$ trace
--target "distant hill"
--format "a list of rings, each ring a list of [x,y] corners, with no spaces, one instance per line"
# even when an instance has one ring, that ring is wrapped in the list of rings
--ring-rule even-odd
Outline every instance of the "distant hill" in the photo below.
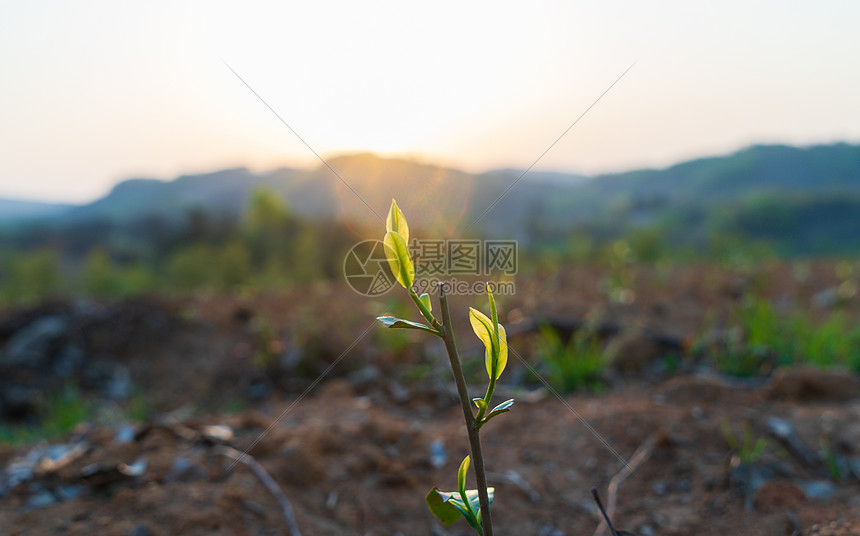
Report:
[[[589,187],[605,194],[622,194],[633,197],[647,196],[678,200],[693,200],[707,198],[732,199],[760,191],[778,191],[791,194],[844,190],[860,190],[860,146],[843,143],[802,148],[781,145],[767,146],[753,146],[729,155],[705,158],[684,162],[662,170],[641,170],[601,176],[589,183]]]
[[[191,209],[238,216],[244,211],[250,191],[264,187],[282,194],[293,212],[306,217],[371,223],[384,216],[391,198],[396,197],[416,227],[444,236],[480,233],[535,242],[566,236],[574,226],[585,227],[607,238],[635,227],[658,227],[670,241],[695,242],[715,231],[738,232],[771,242],[789,253],[821,253],[848,248],[860,251],[860,146],[843,143],[800,148],[787,146],[753,146],[728,155],[692,160],[663,169],[641,170],[591,177],[559,172],[531,171],[518,182],[523,170],[505,169],[476,174],[403,159],[383,158],[368,153],[339,156],[328,161],[336,175],[324,165],[308,170],[285,168],[258,174],[242,168],[179,177],[172,181],[137,179],[120,182],[108,195],[91,204],[74,207],[0,200],[0,221],[9,222],[46,217],[61,224],[88,221],[127,223],[146,217],[181,218]]]
[[[273,186],[267,175],[256,175],[244,168],[239,168],[198,175],[182,176],[172,181],[163,181],[152,179],[131,179],[119,183],[104,197],[92,203],[77,207],[67,213],[66,218],[73,220],[93,220],[128,221],[155,214],[164,217],[178,217],[187,211],[195,209],[236,214],[243,210],[248,193],[255,188]]]
[[[595,177],[561,203],[585,215],[588,221],[611,221],[617,227],[653,225],[662,226],[666,235],[678,240],[703,237],[713,231],[737,233],[770,243],[785,254],[860,253],[860,146],[841,143],[801,148],[786,146],[753,146],[729,155],[698,159],[659,170],[641,170]]]
[[[21,224],[29,221],[48,218],[53,218],[62,215],[72,209],[74,205],[48,203],[35,201],[11,199],[0,198],[0,224],[6,225],[15,224]]]

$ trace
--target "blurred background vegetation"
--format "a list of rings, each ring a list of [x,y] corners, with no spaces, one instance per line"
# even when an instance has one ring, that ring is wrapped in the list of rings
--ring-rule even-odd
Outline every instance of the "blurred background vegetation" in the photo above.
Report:
[[[0,332],[7,370],[20,370],[27,393],[1,392],[7,413],[19,405],[60,435],[97,410],[88,393],[123,401],[118,411],[139,421],[148,409],[194,400],[217,408],[259,402],[275,392],[302,390],[355,341],[356,327],[383,312],[408,317],[411,307],[393,294],[369,300],[345,288],[343,266],[348,250],[365,239],[381,237],[382,224],[368,206],[383,212],[394,196],[408,215],[413,236],[435,239],[485,237],[519,241],[516,296],[500,296],[516,345],[552,387],[561,392],[604,390],[624,374],[672,374],[706,367],[734,377],[759,379],[781,366],[803,364],[860,370],[860,329],[856,297],[860,278],[860,146],[840,144],[814,147],[757,146],[729,155],[686,162],[663,170],[646,170],[594,177],[535,171],[517,182],[521,169],[472,174],[413,161],[358,154],[329,160],[362,198],[350,191],[325,167],[309,170],[284,169],[258,174],[240,168],[164,181],[135,179],[119,183],[107,196],[82,206],[0,200],[0,309],[8,314]],[[355,386],[384,379],[393,396],[447,379],[431,347],[404,332],[379,329],[367,338],[363,359],[340,368]],[[212,360],[212,337],[206,333],[195,352],[213,377],[197,388],[164,384],[150,361],[188,360],[187,344],[168,335],[185,331],[178,318],[193,318],[200,307],[221,331],[224,359]],[[0,428],[0,443],[24,441],[48,432],[17,426]],[[137,296],[162,297],[179,306],[175,317],[142,300],[125,300]],[[538,388],[537,376],[513,366],[511,385]],[[149,352],[140,369],[134,350],[168,338],[174,344]],[[466,373],[477,378],[484,372],[479,360],[467,360]],[[459,296],[455,300],[481,307],[484,296]],[[35,372],[52,362],[55,374],[31,376],[26,360]],[[38,349],[34,355],[13,351],[16,345]],[[80,368],[85,354],[99,366]]]
[[[68,228],[54,227],[41,223],[5,234],[0,254],[0,299],[5,305],[30,304],[46,299],[67,296],[86,296],[98,298],[123,297],[152,293],[198,292],[229,293],[247,288],[262,289],[285,288],[319,279],[332,280],[340,275],[343,257],[355,238],[339,223],[310,222],[291,213],[284,198],[270,190],[258,189],[250,193],[246,212],[239,217],[231,217],[204,210],[190,210],[179,222],[168,225],[156,216],[134,225],[81,223]]]
[[[374,215],[325,168],[313,170],[282,169],[260,175],[241,169],[179,178],[169,182],[136,178],[119,184],[107,196],[87,205],[16,204],[6,199],[0,221],[0,305],[27,304],[58,296],[122,297],[148,293],[226,293],[244,289],[289,288],[318,280],[341,281],[343,256],[357,241],[376,236]],[[531,172],[465,235],[519,240],[521,272],[587,262],[605,267],[621,287],[624,265],[707,262],[734,266],[774,259],[855,258],[860,252],[860,146],[838,144],[817,147],[755,146],[731,155],[689,161],[663,170],[644,170],[589,178],[559,173]],[[464,230],[522,173],[518,170],[497,170],[475,175],[416,162],[362,154],[336,158],[330,161],[371,206],[384,206],[393,195],[401,202],[424,237],[463,238]]]

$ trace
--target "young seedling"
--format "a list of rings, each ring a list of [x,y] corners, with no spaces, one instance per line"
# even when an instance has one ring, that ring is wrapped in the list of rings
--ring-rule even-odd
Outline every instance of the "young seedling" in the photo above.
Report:
[[[729,421],[725,417],[721,419],[721,430],[724,438],[729,447],[737,456],[740,463],[748,466],[753,465],[759,460],[769,446],[767,438],[763,437],[755,439],[749,421],[744,421],[742,427],[742,434],[738,438],[733,432]]]
[[[443,339],[457,388],[470,443],[470,455],[463,460],[458,471],[458,490],[453,492],[445,492],[433,487],[425,498],[432,513],[447,527],[462,517],[481,536],[493,536],[490,512],[495,490],[487,486],[479,432],[482,426],[492,419],[510,410],[515,400],[510,399],[489,410],[496,384],[507,363],[508,351],[505,328],[499,324],[495,300],[487,285],[491,317],[471,307],[468,319],[475,333],[485,346],[485,363],[489,378],[485,397],[471,399],[477,409],[477,414],[472,410],[453,330],[444,284],[439,285],[439,300],[441,312],[441,323],[432,313],[432,305],[428,294],[418,295],[413,288],[415,272],[414,264],[408,250],[409,230],[406,219],[393,199],[386,221],[386,233],[384,240],[387,261],[398,283],[404,287],[427,323],[416,322],[389,316],[377,317],[387,328],[420,330]],[[466,490],[466,476],[472,460],[474,461],[477,489]]]

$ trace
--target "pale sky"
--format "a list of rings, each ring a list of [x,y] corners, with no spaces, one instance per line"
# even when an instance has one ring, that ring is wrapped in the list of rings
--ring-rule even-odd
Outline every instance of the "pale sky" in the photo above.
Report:
[[[302,2],[64,2],[3,0],[0,16],[0,197],[82,202],[102,196],[117,181],[134,176],[163,178],[244,165],[260,171],[284,165],[317,166],[318,160],[221,62],[226,60],[321,155],[361,151],[408,156],[474,171],[500,167],[528,167],[634,60],[639,62],[543,160],[537,168],[591,173],[668,165],[687,158],[725,153],[752,143],[810,144],[860,140],[860,2],[827,0],[817,2],[732,0],[713,1],[405,2],[306,1]]]

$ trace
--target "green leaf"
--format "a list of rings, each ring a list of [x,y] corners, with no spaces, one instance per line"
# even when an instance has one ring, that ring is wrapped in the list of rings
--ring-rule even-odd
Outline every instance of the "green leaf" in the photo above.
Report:
[[[430,300],[430,297],[428,293],[423,293],[419,298],[422,304],[426,307],[428,312],[432,312],[432,304]]]
[[[481,420],[478,424],[479,429],[485,424],[493,418],[504,413],[509,411],[512,406],[514,402],[514,399],[510,399],[498,405],[483,418]]]
[[[499,378],[506,365],[508,357],[508,351],[505,328],[500,323],[498,326],[498,338],[493,336],[494,332],[492,321],[485,315],[474,308],[470,308],[470,322],[475,333],[484,344],[486,349],[485,356],[485,362],[488,374],[492,378],[494,361],[496,362],[495,379]]]
[[[477,523],[479,509],[474,509],[466,493],[465,482],[470,464],[470,456],[466,456],[460,466],[458,472],[458,487],[462,503],[469,511],[466,517],[470,525],[474,527],[473,522]]]
[[[403,237],[404,241],[408,244],[409,238],[409,230],[407,222],[404,215],[397,205],[395,200],[393,198],[390,209],[386,219],[386,231],[398,233]]]
[[[479,410],[486,411],[487,407],[487,406],[486,402],[481,398],[477,398],[477,397],[472,399],[473,403],[477,406]]]
[[[491,323],[489,319],[481,312],[474,308],[470,307],[469,320],[474,332],[483,343],[487,349],[492,348],[492,338],[491,334],[492,330],[490,327]]]
[[[470,466],[470,456],[466,456],[463,461],[462,461],[458,471],[458,488],[461,495],[465,496],[465,481],[469,466]]]
[[[498,346],[499,344],[498,362],[496,368],[496,380],[500,377],[506,366],[508,359],[508,348],[505,327],[498,323]]]
[[[381,316],[376,319],[390,329],[414,329],[424,331],[439,336],[439,333],[425,324],[402,319],[391,316]]]
[[[494,408],[491,412],[492,413],[503,411],[508,411],[514,403],[515,399],[510,399],[506,401],[501,403]]]
[[[483,420],[481,424],[485,423],[496,416],[509,411],[514,402],[514,399],[510,399],[494,407],[487,415]]]
[[[433,515],[446,526],[450,526],[462,515],[466,520],[469,526],[480,533],[482,528],[476,514],[471,512],[480,512],[480,502],[477,490],[465,490],[468,507],[458,492],[446,492],[433,488],[427,496],[426,501]],[[494,498],[494,488],[488,488],[488,501],[491,508]]]
[[[415,271],[413,262],[410,256],[406,242],[401,234],[396,232],[388,231],[384,238],[384,244],[387,259],[392,272],[399,283],[405,288],[411,288],[414,280]]]
[[[446,492],[442,492],[434,487],[427,495],[425,499],[432,514],[445,526],[450,526],[455,522],[465,513],[449,501],[453,494]]]
[[[474,513],[472,513],[460,497],[457,493],[451,493],[451,496],[447,500],[450,505],[457,509],[457,510],[466,520],[472,528],[475,528],[475,524],[477,520]],[[446,493],[440,491],[440,495]]]
[[[475,512],[480,512],[480,502],[479,495],[477,490],[467,490],[466,493],[471,504],[471,506]],[[489,507],[492,507],[494,496],[494,487],[487,487],[488,495],[488,499]]]
[[[498,336],[498,326],[499,326],[497,310],[495,301],[493,295],[491,291],[489,281],[486,286],[487,288],[488,295],[491,312],[492,327],[493,326],[496,333]]]

